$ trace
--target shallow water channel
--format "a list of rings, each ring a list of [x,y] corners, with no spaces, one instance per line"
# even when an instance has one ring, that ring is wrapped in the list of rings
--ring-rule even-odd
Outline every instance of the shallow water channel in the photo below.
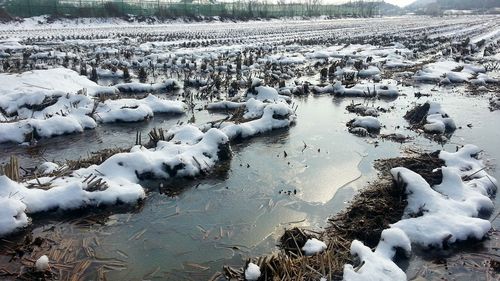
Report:
[[[119,266],[106,274],[107,280],[207,280],[225,264],[242,265],[244,259],[272,252],[283,229],[298,226],[316,229],[326,226],[327,218],[344,208],[353,195],[377,175],[371,164],[375,159],[399,156],[405,149],[430,150],[443,149],[441,145],[404,128],[408,126],[402,117],[417,99],[412,94],[417,91],[426,91],[434,95],[428,99],[439,101],[448,113],[462,129],[458,129],[444,148],[454,152],[456,145],[471,143],[484,149],[486,161],[494,167],[499,165],[500,111],[489,112],[487,97],[473,97],[460,94],[464,88],[450,88],[432,92],[425,85],[422,89],[400,88],[406,94],[395,100],[372,100],[354,99],[354,103],[365,103],[390,109],[388,113],[381,113],[379,119],[384,126],[382,133],[402,133],[413,137],[412,141],[402,144],[375,138],[361,138],[348,133],[345,123],[356,116],[344,109],[353,99],[335,99],[329,96],[294,98],[294,102],[298,104],[296,125],[287,130],[280,130],[241,142],[232,144],[233,155],[228,172],[221,177],[172,183],[144,182],[149,192],[144,204],[132,212],[107,212],[101,224],[74,224],[61,216],[51,217],[50,213],[34,217],[34,235],[56,227],[63,237],[83,240],[91,236],[94,245],[94,261],[116,260],[127,266]],[[222,118],[226,114],[195,110],[183,116],[156,116],[151,120],[141,123],[104,125],[82,134],[58,137],[40,141],[35,149],[16,145],[1,145],[0,162],[4,162],[12,154],[18,154],[22,166],[33,166],[47,159],[60,161],[82,157],[92,151],[116,146],[127,147],[134,145],[136,131],[141,131],[145,142],[147,133],[154,127],[168,128],[180,121],[185,122],[194,115],[197,124]],[[96,277],[97,262],[86,273],[90,277]],[[493,170],[490,174],[500,179],[499,170]],[[174,196],[164,188],[174,189],[179,192]],[[0,255],[0,264],[9,259]]]

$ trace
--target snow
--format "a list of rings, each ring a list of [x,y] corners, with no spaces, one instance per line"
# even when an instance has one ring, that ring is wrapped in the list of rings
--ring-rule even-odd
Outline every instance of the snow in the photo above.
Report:
[[[337,81],[331,88],[323,88],[322,90],[323,92],[330,91],[337,95],[342,96],[354,96],[361,97],[368,96],[391,97],[396,97],[399,95],[399,91],[395,85],[385,84],[373,84],[369,83],[365,84],[357,84],[353,87],[347,88]]]
[[[454,131],[456,129],[456,125],[453,119],[449,117],[443,109],[442,109],[440,104],[436,102],[432,102],[428,101],[429,106],[429,110],[426,119],[426,123],[423,127],[425,132],[429,133],[433,133],[442,134],[446,132]]]
[[[44,120],[35,119],[31,119],[29,123],[34,129],[34,131],[38,136],[43,137],[48,137],[72,133],[77,132],[83,132],[84,129],[89,129],[97,127],[95,121],[91,118],[85,115],[73,115],[71,114],[67,116],[54,116]]]
[[[192,145],[198,142],[203,138],[204,134],[196,127],[188,124],[188,125],[179,126],[175,126],[169,129],[165,136],[171,142],[178,144],[185,144]]]
[[[267,63],[284,65],[293,64],[301,64],[306,62],[306,60],[302,55],[298,54],[294,55],[296,56],[273,55],[267,56],[263,58],[260,58],[256,61],[259,63],[265,64]]]
[[[153,117],[154,113],[166,113],[179,114],[184,113],[186,105],[182,102],[162,99],[154,95],[150,94],[145,99],[129,99],[107,100],[98,106],[96,115],[98,120],[104,123],[119,122],[135,122],[144,120]]]
[[[406,275],[392,260],[395,255],[395,248],[402,248],[408,255],[411,250],[410,241],[403,231],[396,229],[387,229],[382,232],[380,241],[375,250],[373,251],[358,240],[354,240],[351,245],[351,253],[355,258],[359,259],[360,265],[356,270],[351,264],[345,264],[344,269],[343,280],[348,281],[369,280],[373,281],[400,280],[402,281],[407,280]]]
[[[16,38],[8,38],[0,40],[0,51],[5,52],[3,51],[9,50],[13,50],[18,51],[26,49],[30,49],[33,47],[31,46],[27,46],[20,43],[19,44],[20,39]]]
[[[468,177],[472,178],[467,183],[483,194],[493,195],[497,190],[498,183],[496,179],[492,177],[484,170],[485,167],[481,160],[476,159],[481,151],[476,145],[467,144],[456,152],[452,153],[444,151],[441,151],[439,157],[445,162],[447,167],[451,167],[456,168],[461,177]]]
[[[20,201],[10,198],[6,196],[0,196],[0,205],[2,206],[2,210],[0,213],[0,236],[8,234],[20,228],[26,227],[29,222],[27,215],[25,213],[26,209],[26,205]],[[0,176],[0,181],[4,176]]]
[[[380,130],[381,126],[380,121],[376,118],[372,116],[364,116],[362,117],[356,117],[356,118],[352,120],[351,126],[354,127],[359,127],[367,129],[369,131],[375,131]]]
[[[136,93],[149,92],[153,92],[161,90],[165,90],[178,89],[182,87],[177,80],[172,79],[168,79],[163,82],[150,84],[135,82],[125,83],[114,85],[120,92],[131,93],[129,92]]]
[[[484,67],[476,65],[468,64],[458,63],[454,61],[446,60],[426,64],[423,68],[415,73],[414,78],[416,82],[431,83],[440,82],[440,84],[461,83],[467,82],[477,74],[485,71]]]
[[[106,123],[113,122],[130,122],[141,121],[153,117],[154,113],[167,113],[180,114],[185,111],[186,105],[179,101],[162,99],[151,94],[142,99],[119,99],[100,102],[92,95],[117,92],[117,88],[100,86],[71,70],[57,68],[55,69],[26,72],[18,75],[0,74],[0,82],[6,82],[0,85],[0,106],[6,114],[1,116],[4,120],[0,124],[0,142],[9,142],[22,143],[31,139],[46,138],[54,136],[82,132],[87,129],[93,129],[97,127],[97,121]],[[166,85],[176,85],[175,80],[147,86],[158,90]]]
[[[7,208],[0,216],[0,233],[4,235],[27,225],[27,218],[25,213],[33,213],[58,209],[72,209],[120,202],[132,204],[145,197],[145,190],[137,183],[145,177],[151,177],[168,179],[174,177],[193,177],[208,171],[216,165],[220,159],[219,154],[228,144],[229,139],[222,131],[213,128],[204,133],[194,126],[187,125],[176,128],[166,136],[172,139],[168,141],[159,141],[155,148],[147,149],[141,146],[134,146],[130,152],[115,154],[99,165],[95,165],[74,171],[69,176],[59,177],[41,177],[36,180],[24,183],[17,183],[4,176],[0,176],[0,199]],[[88,190],[89,186],[88,177],[96,175],[105,182],[105,188],[96,190]],[[30,183],[35,184],[39,182],[50,184],[50,189],[27,188]]]
[[[265,104],[262,116],[258,119],[247,122],[237,124],[225,122],[221,125],[221,129],[231,140],[239,137],[245,138],[271,131],[275,129],[288,127],[295,122],[296,117],[289,105],[284,102]]]
[[[28,135],[30,135],[33,130],[30,125],[25,122],[17,122],[13,123],[0,123],[0,143],[7,142],[11,142],[22,143],[26,140]]]
[[[254,88],[257,93],[256,95],[250,94],[248,94],[248,97],[253,97],[257,100],[259,100],[265,102],[275,102],[281,100],[290,101],[290,97],[285,96],[281,95],[278,94],[277,90],[271,87],[265,86],[259,86]]]
[[[259,279],[261,275],[261,272],[259,266],[253,263],[249,263],[247,266],[247,268],[245,270],[245,280],[254,281]]]
[[[323,251],[327,249],[327,245],[323,242],[315,238],[311,238],[313,239],[308,239],[302,249],[307,256],[309,256],[314,255]]]
[[[468,145],[454,153],[442,151],[438,157],[444,160],[447,166],[442,168],[443,178],[442,183],[433,188],[419,175],[405,168],[395,168],[391,170],[394,179],[406,183],[406,190],[408,203],[402,220],[390,226],[400,228],[408,235],[412,242],[425,246],[442,247],[444,244],[471,238],[482,239],[491,227],[490,221],[478,218],[479,212],[492,212],[493,204],[488,195],[496,192],[496,180],[489,176],[483,169],[482,161],[475,158],[479,151],[477,147]],[[465,176],[470,175],[480,170],[470,180],[462,180]]]
[[[81,132],[87,129],[94,129],[97,125],[96,121],[91,117],[76,111],[65,116],[56,115],[45,119],[38,119],[32,118],[6,123],[0,123],[0,142],[14,142],[21,143],[29,140],[32,136],[36,138],[47,138],[59,135]],[[119,121],[128,122],[143,120],[153,116],[153,111],[148,104],[142,104],[140,99],[136,103],[138,108],[130,108],[119,105],[123,103],[116,100],[111,103],[111,105],[107,104],[99,105],[98,110],[95,114],[97,120],[104,122],[115,122]],[[156,108],[156,111],[160,112],[183,113],[183,105],[179,102],[174,102],[170,105],[168,101],[162,101],[158,103],[164,108]]]
[[[452,131],[456,129],[456,126],[452,118],[447,117],[443,117],[443,115],[441,114],[431,114],[426,117],[427,124],[424,125],[424,131],[425,131],[429,133],[437,133],[442,134],[446,132],[444,131]]]
[[[379,75],[381,72],[379,68],[375,66],[370,65],[368,68],[360,70],[357,75],[359,77],[365,78],[377,75]]]
[[[359,104],[355,106],[354,106],[353,110],[354,112],[362,115],[363,116],[370,116],[375,117],[379,116],[379,114],[377,108],[367,106]]]
[[[41,173],[42,174],[50,174],[60,169],[60,166],[58,164],[51,162],[45,162],[43,163],[37,167],[37,171]]]
[[[217,102],[210,103],[207,105],[207,109],[212,110],[221,110],[236,109],[245,106],[245,103],[240,102],[224,101],[221,101]]]
[[[35,265],[36,270],[40,272],[47,271],[45,270],[49,269],[49,259],[46,255],[42,255],[41,257],[36,260]]]
[[[364,245],[360,241],[354,240],[351,245],[351,254],[359,259],[361,265],[355,269],[350,263],[344,266],[344,281],[359,280],[407,280],[405,273],[392,261],[395,254],[395,248],[402,248],[408,256],[411,250],[411,244],[417,244],[424,247],[441,247],[446,244],[469,239],[482,239],[491,228],[491,223],[487,219],[478,218],[480,212],[491,212],[495,206],[489,196],[495,194],[497,182],[483,169],[484,165],[478,157],[480,149],[473,145],[466,145],[455,153],[441,151],[439,157],[447,165],[441,168],[443,179],[440,184],[432,187],[419,175],[409,169],[401,167],[394,168],[390,171],[394,180],[399,184],[403,184],[407,197],[407,204],[402,219],[382,232],[381,239],[374,252]],[[439,106],[434,105],[431,110],[439,110]]]
[[[6,109],[7,113],[11,113],[11,104],[15,104],[17,108],[25,104],[32,105],[40,104],[45,97],[58,94],[75,93],[80,90],[86,88],[88,95],[111,94],[116,92],[116,88],[112,87],[99,86],[95,83],[84,76],[80,76],[77,72],[64,68],[55,68],[53,69],[28,71],[20,74],[0,74],[0,107]]]

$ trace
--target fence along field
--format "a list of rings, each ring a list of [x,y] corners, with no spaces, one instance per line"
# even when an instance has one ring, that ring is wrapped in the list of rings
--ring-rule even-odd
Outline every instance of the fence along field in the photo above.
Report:
[[[122,16],[127,14],[144,16],[177,17],[218,16],[232,18],[253,18],[292,17],[299,16],[303,17],[318,16],[322,15],[336,17],[348,16],[361,17],[370,17],[378,14],[378,3],[359,1],[343,5],[321,5],[319,0],[307,0],[303,3],[280,3],[274,4],[249,1],[240,1],[228,3],[195,2],[191,0],[185,0],[176,2],[161,0],[72,0],[9,0],[0,5],[6,11],[12,16],[25,17],[44,15],[63,15],[85,17],[97,17]]]

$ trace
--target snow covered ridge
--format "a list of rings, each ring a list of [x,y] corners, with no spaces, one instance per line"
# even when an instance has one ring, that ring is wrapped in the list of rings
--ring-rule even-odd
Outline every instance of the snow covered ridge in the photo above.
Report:
[[[18,75],[0,74],[0,142],[15,142],[20,143],[34,139],[43,138],[66,134],[81,132],[86,129],[92,129],[96,127],[98,122],[132,122],[141,121],[153,117],[154,113],[167,113],[180,114],[184,112],[186,106],[183,102],[163,99],[153,95],[140,99],[121,99],[100,101],[94,96],[114,94],[118,92],[118,87],[106,87],[100,86],[73,71],[62,68],[27,72]],[[118,86],[130,91],[141,92],[145,90],[151,90],[166,89],[170,87],[178,87],[178,83],[174,80],[170,80],[154,85],[135,83],[122,84]]]
[[[179,82],[173,79],[168,79],[163,82],[154,84],[136,83],[137,82],[118,84],[114,86],[121,92],[126,93],[133,92],[131,93],[153,92],[161,90],[170,90],[183,88],[182,87]]]
[[[101,164],[75,170],[66,176],[58,177],[47,175],[36,180],[20,183],[15,182],[4,176],[0,176],[0,202],[5,207],[0,214],[0,235],[8,234],[29,224],[27,214],[58,209],[74,209],[120,202],[128,204],[134,204],[139,200],[145,197],[145,191],[139,183],[144,178],[154,178],[193,177],[210,171],[217,163],[230,159],[231,155],[228,137],[221,131],[217,129],[211,129],[204,133],[194,126],[186,125],[174,129],[168,134],[170,141],[158,141],[155,147],[150,149],[140,146],[133,147],[130,152],[115,154]],[[47,185],[51,188],[36,188],[37,184]]]
[[[406,253],[411,250],[410,244],[414,244],[424,247],[438,247],[469,239],[482,239],[491,228],[491,224],[487,219],[479,218],[479,214],[490,213],[493,209],[493,203],[490,197],[497,191],[497,181],[485,171],[483,162],[478,158],[481,149],[473,145],[466,145],[455,153],[441,151],[438,157],[444,161],[446,166],[441,168],[443,178],[440,184],[432,187],[419,175],[408,169],[400,167],[391,169],[391,173],[396,183],[404,186],[407,196],[407,204],[402,219],[383,231],[379,244],[374,252],[355,239],[351,246],[351,253],[360,260],[360,266],[355,270],[352,265],[347,264],[344,268],[344,280],[406,280],[406,275],[392,260],[395,248],[402,248]]]
[[[399,91],[395,85],[385,84],[375,84],[371,83],[363,84],[357,84],[352,87],[347,87],[341,84],[342,83],[338,81],[333,84],[328,85],[321,87],[316,85],[313,89],[314,93],[319,94],[326,94],[324,93],[334,94],[340,97],[384,97],[391,98],[399,96]]]
[[[381,125],[380,121],[376,118],[372,116],[360,116],[362,117],[357,117],[348,122],[347,125],[349,128],[349,132],[350,132],[357,135],[364,136],[365,136],[371,133],[376,133],[380,132],[381,126]]]
[[[478,65],[459,63],[452,61],[445,60],[442,61],[431,63],[424,66],[422,70],[417,71],[414,76],[414,81],[425,83],[438,83],[442,85],[446,85],[454,83],[461,83],[470,82],[476,84],[483,85],[495,82],[495,79],[492,78],[485,74],[486,70],[484,66]]]
[[[354,240],[351,245],[351,254],[358,259],[359,266],[355,268],[349,264],[344,265],[343,281],[360,281],[375,280],[379,281],[394,280],[407,280],[406,275],[392,260],[396,253],[395,248],[402,248],[408,256],[411,251],[411,245],[410,241],[404,232],[396,228],[390,228],[392,229],[387,229],[382,232],[380,241],[374,252],[368,247],[358,240]]]
[[[245,108],[245,111],[240,120],[230,120],[217,125],[230,139],[245,138],[271,131],[277,129],[289,127],[296,122],[296,115],[292,107],[288,102],[290,98],[285,96],[279,95],[276,89],[264,86],[255,87],[255,94],[250,93],[246,96],[250,97],[246,102],[229,102],[225,101],[216,103],[212,103],[207,106],[208,109],[230,109]]]
[[[435,102],[428,102],[429,106],[429,110],[428,110],[426,119],[426,123],[423,128],[425,132],[430,133],[439,133],[441,134],[447,131],[455,131],[456,127],[454,120],[448,116],[448,114],[442,109],[440,104]]]
[[[435,102],[428,101],[425,103],[417,106],[405,114],[405,119],[417,129],[423,129],[424,133],[435,134],[442,134],[452,132],[457,128],[455,123],[453,119],[444,111],[439,103]]]

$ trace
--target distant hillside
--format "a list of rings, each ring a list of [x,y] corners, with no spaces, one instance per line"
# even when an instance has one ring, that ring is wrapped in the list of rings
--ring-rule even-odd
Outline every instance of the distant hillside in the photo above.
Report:
[[[487,10],[500,7],[500,0],[417,0],[404,8],[407,10],[410,11],[421,11],[426,9],[430,9],[451,10]]]
[[[438,1],[436,0],[417,0],[412,3],[406,6],[405,8],[409,10],[412,10],[422,8],[430,4],[435,3]]]
[[[378,2],[378,8],[381,15],[399,15],[404,14],[404,9],[401,8],[401,7],[388,3],[384,2],[380,2],[379,4]]]

